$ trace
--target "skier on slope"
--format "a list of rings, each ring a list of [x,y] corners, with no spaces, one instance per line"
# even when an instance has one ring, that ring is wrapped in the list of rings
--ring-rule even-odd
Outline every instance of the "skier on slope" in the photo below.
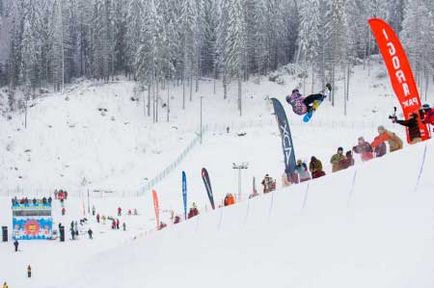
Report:
[[[331,90],[331,85],[327,82],[325,90],[320,93],[316,94],[312,94],[304,98],[297,88],[292,90],[292,94],[286,97],[286,101],[292,106],[292,111],[298,115],[303,115],[313,110],[313,106],[315,101],[323,101],[330,94]]]

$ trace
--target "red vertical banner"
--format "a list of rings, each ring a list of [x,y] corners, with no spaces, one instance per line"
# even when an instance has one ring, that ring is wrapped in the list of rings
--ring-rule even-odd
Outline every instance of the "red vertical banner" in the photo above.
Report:
[[[157,229],[159,229],[160,225],[159,208],[159,204],[157,192],[154,190],[152,190],[152,194],[154,207],[155,211],[156,219]]]
[[[381,19],[375,18],[369,19],[369,24],[376,40],[388,71],[391,83],[397,97],[400,103],[405,119],[409,119],[412,113],[418,113],[421,106],[420,97],[409,62],[404,49],[399,40],[396,34],[390,26],[386,22]],[[423,141],[429,139],[429,131],[427,125],[423,124],[419,118],[419,127]],[[407,140],[410,144],[408,129],[407,130]]]

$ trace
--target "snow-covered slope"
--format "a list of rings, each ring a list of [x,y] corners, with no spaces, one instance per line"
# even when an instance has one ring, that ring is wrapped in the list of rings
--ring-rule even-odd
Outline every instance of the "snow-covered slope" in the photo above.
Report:
[[[151,234],[141,234],[138,226],[132,228],[128,237],[119,238],[122,232],[105,230],[91,220],[91,224],[101,230],[92,241],[84,239],[67,243],[23,242],[23,252],[14,255],[10,246],[0,245],[3,263],[14,263],[8,266],[2,264],[1,279],[9,279],[11,287],[31,286],[36,287],[167,287],[177,286],[202,287],[261,287],[266,286],[280,287],[431,287],[434,283],[434,276],[431,272],[434,266],[434,196],[432,192],[434,181],[430,173],[434,168],[433,143],[424,143],[406,149],[335,174],[306,183],[297,185],[225,208],[205,213],[188,221]],[[116,204],[129,205],[124,198],[110,204],[112,199],[97,203],[97,207],[104,206],[113,212]],[[29,262],[34,266],[34,279],[25,279],[25,267]],[[73,199],[70,205],[80,206],[80,202]]]

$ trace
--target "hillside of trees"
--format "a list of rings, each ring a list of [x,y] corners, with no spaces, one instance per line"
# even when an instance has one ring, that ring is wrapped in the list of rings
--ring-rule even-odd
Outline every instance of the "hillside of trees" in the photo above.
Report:
[[[296,63],[305,73],[314,75],[322,84],[344,77],[347,98],[352,65],[365,63],[370,55],[378,52],[367,23],[369,17],[380,17],[389,22],[400,35],[412,63],[419,86],[426,91],[433,74],[434,60],[434,0],[192,0],[0,0],[0,86],[8,86],[10,109],[14,108],[14,89],[19,86],[28,100],[41,88],[62,92],[65,84],[81,77],[109,82],[117,75],[124,75],[138,84],[148,95],[147,115],[151,115],[151,96],[155,101],[158,90],[173,81],[183,86],[183,107],[188,102],[202,77],[217,79],[222,83],[227,98],[227,85],[232,82],[238,83],[239,108],[241,113],[241,96],[242,82],[256,75],[265,75],[289,63]],[[312,79],[312,88],[317,84]]]

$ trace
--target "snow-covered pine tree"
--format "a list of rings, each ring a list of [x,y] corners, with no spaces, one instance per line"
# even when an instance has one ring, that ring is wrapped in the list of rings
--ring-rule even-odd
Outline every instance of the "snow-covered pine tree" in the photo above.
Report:
[[[432,40],[433,35],[434,19],[432,8],[433,0],[413,0],[408,2],[408,4],[405,10],[405,16],[403,24],[403,29],[401,33],[401,38],[405,47],[411,63],[421,95],[425,95],[425,100],[427,97],[427,90],[430,78],[432,77],[434,64],[432,59],[434,55],[434,45]]]
[[[201,22],[203,34],[202,40],[201,59],[202,64],[201,67],[201,73],[204,75],[217,77],[215,70],[215,65],[217,45],[217,38],[218,16],[218,11],[217,6],[215,0],[203,0],[203,13],[201,13],[202,18]]]
[[[197,8],[195,0],[185,0],[184,4],[181,11],[181,20],[183,48],[183,75],[182,79],[183,83],[183,109],[185,109],[186,90],[187,78],[190,86],[190,101],[192,101],[192,84],[194,69],[197,60],[196,55],[196,47],[197,19]]]
[[[322,46],[320,42],[320,26],[321,21],[320,6],[320,0],[310,0],[301,2],[299,7],[300,11],[299,41],[300,57],[301,62],[306,65],[311,66],[311,94],[314,90],[315,68],[319,62],[318,60]]]
[[[346,64],[347,54],[347,24],[345,12],[345,0],[332,0],[330,13],[331,13],[330,23],[331,33],[330,58],[331,80],[332,87],[335,87],[335,82],[337,72],[338,74],[338,69],[342,67]],[[331,103],[333,107],[335,104],[335,95],[336,89],[333,89],[333,93],[331,95]]]
[[[245,34],[245,52],[244,77],[247,81],[251,73],[263,73],[266,54],[266,42],[265,19],[265,8],[264,1],[260,0],[245,0],[245,25],[246,29]]]
[[[221,16],[219,28],[219,66],[223,68],[223,77],[224,97],[226,100],[227,94],[227,86],[231,79],[235,77],[238,81],[238,108],[241,116],[242,112],[242,92],[243,62],[245,43],[245,27],[243,6],[241,0],[221,1]]]

